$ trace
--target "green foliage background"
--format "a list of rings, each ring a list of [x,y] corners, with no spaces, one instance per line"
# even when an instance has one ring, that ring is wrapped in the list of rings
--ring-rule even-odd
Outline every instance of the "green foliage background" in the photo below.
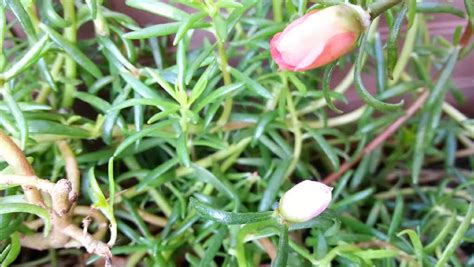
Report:
[[[474,266],[473,189],[473,121],[444,102],[449,92],[461,103],[463,95],[450,80],[456,61],[471,53],[473,45],[461,38],[464,28],[457,29],[452,40],[430,35],[427,24],[434,12],[466,18],[466,26],[474,22],[472,2],[465,0],[466,11],[458,9],[449,4],[409,0],[398,3],[374,21],[354,52],[338,60],[334,69],[347,72],[346,77],[330,87],[332,66],[301,73],[279,72],[270,57],[268,40],[290,22],[311,10],[339,3],[344,1],[171,0],[167,3],[154,0],[128,0],[126,5],[168,18],[170,22],[142,28],[127,15],[112,11],[100,0],[27,1],[5,0],[0,3],[0,63],[1,74],[0,129],[17,141],[39,176],[53,182],[65,176],[64,161],[56,145],[58,140],[67,140],[74,152],[83,179],[78,205],[98,208],[118,230],[117,242],[112,248],[115,264],[155,266],[237,266],[237,258],[243,256],[248,267],[271,263],[270,251],[288,252],[288,266],[447,266]],[[37,252],[20,247],[20,237],[35,232],[22,223],[46,216],[33,207],[13,206],[12,197],[22,194],[22,188],[0,185],[0,260],[5,267],[19,257],[15,263],[35,265],[83,261],[91,264],[100,258],[77,248]],[[279,229],[251,222],[269,218],[281,194],[303,179],[321,180],[341,170],[342,163],[361,160],[334,180],[333,200],[328,211],[308,224],[289,226],[289,240],[283,239]],[[427,100],[406,122],[374,147],[366,149],[424,93]],[[347,101],[344,94],[353,84],[366,103],[354,111],[341,113],[335,107]],[[95,28],[94,38],[77,39],[77,29],[91,21]],[[196,47],[190,40],[201,30],[212,35]],[[379,20],[385,20],[390,32],[386,42],[379,35]],[[376,77],[376,85],[363,84],[362,72]],[[391,99],[403,95],[407,101],[398,107],[380,101],[397,102]],[[0,161],[0,175],[11,171],[5,162]],[[19,38],[11,27],[21,28],[28,38]],[[85,214],[78,214],[73,221],[79,226]],[[373,5],[372,1],[354,1],[365,7]],[[214,215],[224,211],[227,217],[219,221]],[[368,94],[367,87],[377,87],[376,95]],[[92,223],[88,230],[97,231],[100,225]],[[13,19],[4,19],[7,11]]]

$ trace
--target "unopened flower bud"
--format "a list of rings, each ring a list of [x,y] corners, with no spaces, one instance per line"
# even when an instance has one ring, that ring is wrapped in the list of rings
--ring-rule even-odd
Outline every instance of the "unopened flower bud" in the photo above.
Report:
[[[280,215],[287,221],[295,223],[307,221],[317,216],[327,208],[332,198],[332,188],[324,184],[319,182],[307,180],[299,183],[285,193],[280,201],[279,208]]]
[[[313,11],[296,20],[286,27],[283,32],[276,34],[270,42],[270,48],[272,57],[281,69],[285,69],[293,71],[302,71],[316,68],[332,62],[348,52],[353,48],[360,34],[367,28],[370,23],[370,15],[359,6],[347,3]]]

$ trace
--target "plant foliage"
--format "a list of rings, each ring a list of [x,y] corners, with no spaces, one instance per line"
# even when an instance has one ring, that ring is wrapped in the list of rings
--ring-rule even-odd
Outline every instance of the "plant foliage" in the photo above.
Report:
[[[386,0],[350,1],[367,9],[391,1],[391,7],[380,10],[354,51],[326,67],[299,73],[279,71],[270,56],[269,39],[292,21],[310,11],[345,1],[267,0],[193,0],[126,0],[127,6],[168,19],[164,23],[140,27],[130,16],[112,10],[106,1],[40,0],[36,1],[0,0],[0,260],[4,266],[14,263],[31,265],[85,262],[90,265],[104,257],[107,264],[158,266],[256,266],[273,262],[273,266],[468,266],[474,264],[473,246],[474,182],[474,123],[445,99],[452,94],[459,105],[465,100],[451,78],[457,62],[472,52],[471,34],[474,23],[473,1],[465,0],[465,11],[448,3]],[[333,199],[328,211],[309,222],[288,225],[281,222],[275,212],[280,196],[297,182],[307,179],[320,180],[333,185]],[[452,39],[430,34],[427,24],[438,12],[461,18],[467,23],[455,31]],[[359,107],[349,102],[344,94],[353,86],[364,101]],[[93,35],[80,39],[78,31],[94,25]],[[389,31],[382,35],[382,23]]]

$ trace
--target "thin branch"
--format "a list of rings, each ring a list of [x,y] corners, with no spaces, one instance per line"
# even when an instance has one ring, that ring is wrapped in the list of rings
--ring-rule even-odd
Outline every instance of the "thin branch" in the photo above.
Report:
[[[429,183],[440,180],[442,178],[451,176],[453,175],[444,170],[432,169],[423,169],[420,173],[420,184],[425,183]],[[394,182],[398,180],[399,178],[403,178],[408,176],[411,175],[411,170],[407,169],[399,169],[387,174],[385,179],[390,182]],[[460,170],[461,173],[467,176],[469,176],[471,172],[463,170]]]
[[[108,223],[106,217],[101,213],[97,210],[86,206],[75,206],[72,212],[74,216],[75,215],[83,216],[88,217],[92,217],[97,225],[97,229],[93,236],[95,239],[100,240],[104,237],[108,229]],[[44,220],[40,219],[29,221],[24,223],[29,229],[33,230],[37,230],[44,225]],[[63,247],[77,247],[81,244],[75,240],[71,240]]]
[[[76,206],[74,209],[74,215],[87,216],[91,216],[96,222],[99,226],[102,225],[108,226],[106,225],[108,225],[106,217],[101,213],[97,210],[89,207],[87,206]]]
[[[74,209],[74,215],[80,215],[93,218],[97,226],[97,229],[93,236],[96,240],[102,240],[102,239],[106,234],[109,229],[109,225],[107,220],[105,216],[100,212],[96,209],[90,207],[84,206],[76,206]]]
[[[142,218],[144,221],[157,226],[161,227],[165,227],[168,222],[168,220],[167,219],[147,212],[141,209],[137,209],[138,213]]]
[[[390,250],[396,251],[399,253],[399,257],[404,260],[409,261],[413,261],[413,257],[397,247],[392,245],[393,244],[384,241],[378,240],[371,240],[373,241],[364,242],[360,242],[354,245],[364,249],[375,248],[389,249]]]
[[[49,238],[44,237],[44,235],[39,233],[23,236],[20,239],[21,246],[24,247],[36,250],[40,250],[40,251],[49,249],[50,248],[58,248],[62,247],[62,243],[61,245],[56,247],[52,244],[51,243]],[[60,242],[59,241],[58,246]]]
[[[21,185],[22,187],[26,187],[36,189],[34,190],[38,189],[46,193],[50,194],[53,192],[55,184],[47,180],[45,180],[33,175],[32,176],[24,175],[23,175],[0,174],[0,184],[5,185]]]
[[[433,186],[424,186],[415,189],[411,187],[405,188],[400,188],[392,189],[388,191],[378,193],[373,196],[377,199],[387,199],[396,198],[399,194],[404,196],[416,194],[420,192],[438,192],[440,188]],[[468,192],[460,190],[456,190],[451,188],[445,188],[442,190],[444,194],[451,194],[454,196],[466,199],[468,201],[474,201],[474,199]]]
[[[345,125],[356,121],[363,115],[367,108],[367,105],[364,105],[346,114],[330,118],[325,122],[319,121],[321,120],[313,121],[308,121],[304,122],[308,127],[313,128],[334,127]]]
[[[91,235],[87,233],[83,233],[82,229],[73,224],[70,224],[56,230],[60,230],[62,234],[51,234],[50,236],[46,237],[39,233],[23,236],[20,240],[22,246],[37,250],[45,250],[51,248],[65,248],[67,243],[70,248],[74,246],[78,247],[82,246],[85,247],[88,253],[93,253],[103,257],[109,262],[112,256],[110,249],[105,243],[97,240]],[[56,236],[52,239],[51,235]],[[71,237],[74,240],[70,240]]]
[[[380,15],[387,10],[398,4],[402,2],[404,0],[380,0],[382,1],[377,1],[369,6],[368,9],[370,16],[372,20],[379,16]]]
[[[93,236],[87,233],[85,235],[80,228],[73,224],[69,224],[69,225],[63,228],[62,231],[64,234],[78,241],[82,246],[86,248],[87,252],[96,254],[103,257],[110,262],[112,255],[109,247],[104,243],[93,238]]]
[[[474,125],[467,123],[466,122],[470,119],[452,105],[447,102],[443,102],[442,107],[443,111],[447,114],[454,120],[462,126],[466,131],[470,138],[474,138]]]
[[[474,155],[474,148],[466,148],[468,149],[460,150],[456,153],[456,157],[458,158],[471,156]]]

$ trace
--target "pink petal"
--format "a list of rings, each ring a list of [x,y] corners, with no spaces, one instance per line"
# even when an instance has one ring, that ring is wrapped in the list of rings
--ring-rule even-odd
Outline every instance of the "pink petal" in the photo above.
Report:
[[[298,66],[297,72],[298,71],[313,69],[325,65],[337,59],[343,55],[351,51],[357,39],[357,34],[350,32],[338,34],[331,38],[326,44],[322,52],[319,57],[315,58],[315,59],[311,64],[304,66]]]
[[[283,70],[284,69],[293,70],[294,66],[292,66],[286,63],[283,59],[281,55],[281,54],[277,48],[278,44],[280,38],[282,33],[278,33],[274,35],[270,42],[270,49],[271,55],[272,57],[279,66],[279,68]]]

